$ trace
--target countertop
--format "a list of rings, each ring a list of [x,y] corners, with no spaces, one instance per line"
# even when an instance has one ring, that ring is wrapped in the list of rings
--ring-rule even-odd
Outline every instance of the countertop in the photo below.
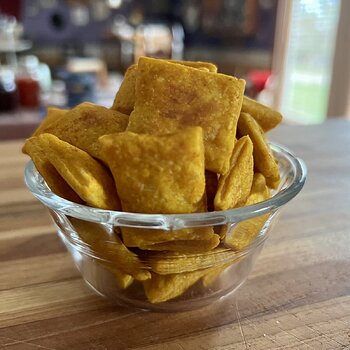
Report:
[[[71,260],[55,233],[47,211],[26,189],[23,180],[23,171],[27,158],[20,154],[21,141],[0,142],[0,348],[14,350],[29,349],[163,349],[167,350],[200,349],[333,349],[350,349],[350,123],[344,120],[333,120],[317,126],[282,126],[268,135],[270,139],[286,145],[298,156],[304,159],[308,167],[308,177],[304,189],[283,211],[249,278],[236,294],[220,302],[196,311],[169,314],[148,312],[114,306],[97,296],[84,285]]]

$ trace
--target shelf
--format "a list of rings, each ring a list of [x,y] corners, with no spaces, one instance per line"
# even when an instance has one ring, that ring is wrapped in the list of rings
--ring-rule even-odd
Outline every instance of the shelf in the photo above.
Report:
[[[0,52],[19,52],[27,50],[31,48],[32,46],[32,42],[28,40],[19,40],[14,43],[15,44],[8,42],[4,42],[0,43]]]

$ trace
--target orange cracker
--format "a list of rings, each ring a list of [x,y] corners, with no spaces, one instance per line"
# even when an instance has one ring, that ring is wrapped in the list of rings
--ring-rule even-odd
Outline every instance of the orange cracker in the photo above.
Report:
[[[280,177],[278,164],[275,160],[271,150],[267,142],[263,131],[259,125],[251,115],[246,113],[241,113],[238,123],[238,130],[239,134],[244,135],[249,135],[249,136],[253,143],[253,148],[254,166],[256,170],[261,173],[265,176],[267,185],[273,188],[277,188],[280,181]]]
[[[145,267],[139,259],[137,255],[127,249],[116,234],[109,234],[103,225],[72,218],[70,220],[75,229],[82,240],[89,245],[92,250],[99,254],[99,257],[108,261],[116,268],[132,276],[137,280],[145,280],[151,277],[150,272],[145,269]]]
[[[137,64],[133,64],[128,68],[126,72],[122,83],[116,95],[111,109],[119,111],[128,115],[133,111],[135,103],[135,88],[137,76]],[[185,61],[171,60],[167,60],[168,62],[173,63],[180,64],[200,69],[205,69],[210,72],[217,72],[217,68],[214,64],[206,62],[194,61]]]
[[[251,190],[246,202],[245,205],[250,205],[255,204],[259,202],[261,202],[271,197],[271,194],[269,189],[266,184],[266,180],[264,176],[260,173],[255,173],[254,176]]]
[[[202,200],[205,188],[203,138],[202,129],[198,127],[193,127],[171,135],[158,136],[125,132],[104,136],[100,138],[104,155],[113,174],[123,210],[130,212],[153,213],[187,213],[196,212],[203,207]]]
[[[89,246],[89,247],[99,259],[96,259],[96,262],[104,267],[113,273],[120,288],[125,289],[132,284],[133,280],[134,280],[132,276],[128,274],[123,271],[113,262],[107,261],[109,258],[108,254],[109,252],[104,245],[105,241],[113,240],[114,237],[111,237],[103,227],[104,226],[94,223],[85,221],[71,217],[69,218],[70,222],[76,231],[79,237],[83,242]]]
[[[164,134],[173,132],[185,126],[202,126],[204,134],[206,169],[222,174],[228,170],[230,157],[233,149],[237,122],[242,103],[245,81],[221,74],[213,73],[178,64],[170,63],[164,60],[141,57],[138,64],[138,75],[136,83],[136,99],[134,111],[132,112],[127,130],[139,133]]]
[[[113,180],[106,168],[84,151],[59,139],[54,134],[40,134],[39,138],[45,151],[46,156],[49,161],[66,181],[83,200],[90,206],[103,209],[120,210],[120,205]]]
[[[264,225],[266,221],[269,217],[269,214],[264,214],[250,219],[244,220],[236,224],[233,228],[232,232],[225,237],[224,242],[231,247],[236,250],[241,250],[248,246],[257,236]],[[270,191],[266,184],[264,176],[259,173],[255,173],[252,188],[249,196],[245,204],[246,205],[251,205],[265,200],[271,197]]]
[[[84,102],[71,110],[58,120],[42,130],[43,132],[52,134],[56,136],[60,139],[85,151],[96,158],[104,161],[100,151],[100,145],[98,142],[98,138],[103,135],[118,132],[124,131],[128,123],[128,116],[112,110],[88,102]]]
[[[153,274],[151,279],[143,283],[144,289],[148,300],[152,303],[159,303],[167,301],[175,298],[181,295],[189,288],[193,285],[205,274],[205,270],[196,271],[180,274],[163,275]]]
[[[151,279],[143,282],[145,293],[148,299],[152,303],[159,303],[167,301],[175,298],[181,295],[192,286],[201,278],[207,274],[214,271],[218,271],[218,267],[205,269],[189,272],[177,274],[161,275],[153,273]]]
[[[68,113],[68,110],[56,108],[54,107],[48,107],[47,115],[45,118],[34,132],[32,136],[37,136],[42,133],[47,127],[63,117]]]
[[[133,64],[128,68],[126,72],[122,83],[116,95],[111,109],[116,110],[122,113],[129,115],[133,111],[135,103],[135,87],[137,75],[137,64]]]
[[[244,96],[243,101],[242,108],[242,112],[250,114],[257,122],[263,130],[265,132],[269,131],[275,127],[283,120],[282,114],[254,100]]]
[[[198,248],[194,242],[194,249],[205,250],[211,249],[213,245],[216,246],[216,236],[210,228],[189,228],[170,231],[153,229],[129,228],[125,227],[122,230],[124,243],[128,247],[140,247],[141,249],[152,250],[175,250],[175,245],[166,244],[174,241],[178,242],[199,241],[203,241],[202,244],[198,242]],[[179,243],[181,246],[186,244]],[[173,245],[174,249],[170,249]],[[193,249],[189,246],[189,250]]]
[[[54,167],[49,161],[46,156],[46,152],[41,140],[37,137],[32,137],[27,139],[23,147],[23,152],[30,156],[37,170],[41,175],[44,179],[51,190],[56,194],[61,197],[76,203],[82,204],[84,202],[82,200],[67,183]]]
[[[162,251],[167,251],[185,253],[192,254],[201,253],[210,251],[218,246],[220,242],[220,237],[216,234],[213,233],[212,229],[208,229],[200,231],[197,228],[197,232],[205,232],[203,234],[204,237],[202,239],[182,240],[170,240],[165,242],[147,245],[138,244],[138,248],[145,250]],[[129,236],[133,235],[131,233]],[[151,239],[154,237],[150,237]]]
[[[207,288],[211,287],[214,283],[228,267],[236,263],[240,260],[242,259],[242,257],[240,258],[234,258],[230,261],[219,266],[214,269],[211,270],[202,277],[202,283],[205,288]]]
[[[108,267],[106,266],[113,274],[115,276],[117,283],[120,288],[125,289],[129,287],[133,282],[134,281],[133,277],[123,272],[117,268],[108,264],[109,265]]]
[[[248,136],[244,136],[236,142],[230,162],[230,169],[228,173],[220,177],[218,184],[218,189],[214,201],[215,210],[227,210],[244,204],[248,197],[251,189],[254,174],[253,165],[253,146],[252,142]]]
[[[209,72],[217,73],[217,67],[215,64],[207,62],[199,61],[192,61],[174,60],[167,60],[167,62],[172,63],[178,64],[194,68],[199,69],[205,69]]]
[[[204,254],[192,254],[194,253],[187,254],[176,252],[169,252],[155,253],[148,257],[148,262],[154,272],[162,275],[195,271],[201,269],[213,267],[217,267],[236,259],[236,253],[226,248],[217,248]]]

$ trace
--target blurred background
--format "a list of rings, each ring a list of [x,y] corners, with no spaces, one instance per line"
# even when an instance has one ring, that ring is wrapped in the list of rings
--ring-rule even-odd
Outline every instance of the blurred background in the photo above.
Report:
[[[287,123],[315,124],[324,122],[328,118],[350,116],[350,4],[349,0],[133,0],[0,0],[0,139],[11,139],[28,137],[45,115],[48,106],[67,108],[84,101],[91,101],[110,108],[126,68],[142,55],[163,58],[210,61],[216,64],[220,72],[243,78],[247,81],[246,94],[281,111]]]

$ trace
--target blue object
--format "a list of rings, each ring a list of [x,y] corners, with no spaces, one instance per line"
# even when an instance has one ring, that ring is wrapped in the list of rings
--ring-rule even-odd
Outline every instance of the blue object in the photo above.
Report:
[[[75,73],[65,72],[63,78],[66,84],[67,98],[67,107],[73,107],[81,103],[86,101],[91,102],[96,102],[96,94],[95,90],[96,82],[96,78],[95,74],[87,73]]]

